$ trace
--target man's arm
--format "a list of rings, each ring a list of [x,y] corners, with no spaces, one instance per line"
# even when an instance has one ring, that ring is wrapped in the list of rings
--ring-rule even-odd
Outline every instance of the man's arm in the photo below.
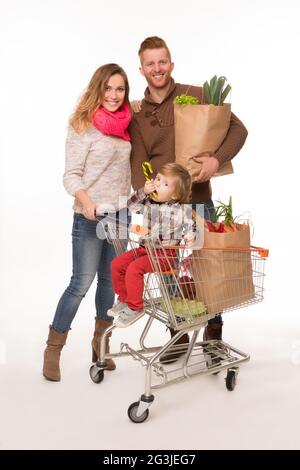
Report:
[[[143,161],[149,161],[149,157],[140,132],[138,125],[133,116],[129,129],[130,134],[132,139],[132,146],[130,162],[131,164],[131,175],[132,179],[131,183],[134,190],[136,190],[144,186],[145,182],[145,177],[143,173],[142,166]]]
[[[220,166],[227,161],[232,159],[242,148],[246,140],[248,133],[247,129],[244,125],[237,117],[234,113],[231,113],[230,125],[226,136],[222,144],[219,148],[215,153],[214,156],[219,162]]]
[[[231,160],[240,150],[243,146],[248,135],[248,131],[242,122],[232,113],[231,114],[230,125],[226,136],[223,142],[217,151],[212,156],[202,157],[196,160],[202,163],[201,169],[196,181],[202,182],[207,181],[212,177],[225,162]]]
[[[234,113],[231,113],[231,117],[228,131],[226,136],[223,142],[219,148],[213,156],[217,159],[220,167],[227,161],[231,160],[241,149],[243,146],[247,137],[248,133],[247,129]],[[192,86],[188,88],[188,94],[191,94],[193,96],[197,96],[201,103],[203,101],[203,87],[198,87]]]

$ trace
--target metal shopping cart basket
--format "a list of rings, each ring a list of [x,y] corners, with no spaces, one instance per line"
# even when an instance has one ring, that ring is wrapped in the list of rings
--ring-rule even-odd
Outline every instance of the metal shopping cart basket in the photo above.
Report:
[[[240,364],[249,360],[250,356],[221,340],[197,341],[200,329],[205,327],[208,321],[218,314],[245,307],[262,301],[264,289],[264,266],[269,251],[260,247],[219,249],[209,248],[195,249],[182,246],[170,247],[161,246],[148,239],[146,248],[155,272],[145,275],[144,306],[148,319],[139,339],[140,349],[136,350],[126,343],[121,343],[120,352],[105,354],[105,339],[107,334],[115,328],[114,324],[106,330],[101,342],[99,360],[90,369],[90,376],[94,383],[103,382],[106,358],[111,357],[131,356],[139,361],[146,368],[145,389],[139,400],[131,404],[128,409],[128,416],[135,423],[145,422],[149,414],[149,408],[155,398],[152,391],[165,385],[178,382],[199,374],[217,374],[223,370],[227,371],[225,380],[226,388],[230,391],[234,390]],[[176,334],[162,346],[152,347],[145,346],[145,340],[155,319],[176,331]],[[124,251],[125,243],[118,238],[117,227],[109,224],[107,228],[108,239],[112,242],[118,255]],[[129,240],[129,248],[134,250],[138,245],[132,233]],[[191,333],[190,342],[181,344],[178,340],[187,333]],[[162,256],[166,258],[167,262],[159,263]],[[174,353],[181,357],[174,362]]]

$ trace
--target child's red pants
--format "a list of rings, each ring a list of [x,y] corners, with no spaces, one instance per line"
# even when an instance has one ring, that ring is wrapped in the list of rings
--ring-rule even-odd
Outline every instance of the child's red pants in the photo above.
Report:
[[[134,250],[131,250],[113,259],[111,263],[112,281],[113,287],[115,292],[118,296],[118,301],[126,303],[131,310],[141,310],[144,306],[143,296],[144,286],[144,274],[154,272],[145,247],[140,247]],[[162,270],[166,271],[170,270],[170,266],[173,266],[176,258],[176,251],[171,249],[166,249],[165,252],[160,249],[156,249],[156,258]],[[167,253],[171,257],[166,257],[165,253]]]

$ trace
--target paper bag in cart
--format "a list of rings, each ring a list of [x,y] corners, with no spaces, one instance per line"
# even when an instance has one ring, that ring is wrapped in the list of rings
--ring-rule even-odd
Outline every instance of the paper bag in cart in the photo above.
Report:
[[[175,142],[175,148],[176,162],[184,166],[189,172],[192,177],[198,176],[201,169],[201,163],[197,161],[196,157],[206,154],[212,154],[220,147],[226,136],[230,125],[231,109],[231,105],[227,103],[219,106],[209,104],[189,105],[183,106],[174,103]],[[224,164],[218,171],[215,176],[220,176],[233,173],[233,168],[230,161]]]
[[[192,257],[192,272],[195,283],[197,299],[203,301],[207,308],[208,314],[221,312],[223,310],[237,306],[254,298],[255,294],[253,279],[252,265],[250,248],[250,233],[249,226],[246,227],[235,223],[237,231],[226,233],[217,233],[205,231],[204,238],[204,248],[201,250],[194,250]]]

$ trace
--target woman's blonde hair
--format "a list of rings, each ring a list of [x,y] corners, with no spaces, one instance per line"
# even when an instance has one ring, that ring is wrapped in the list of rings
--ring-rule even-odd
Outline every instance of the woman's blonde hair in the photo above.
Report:
[[[159,173],[165,176],[172,176],[177,177],[177,183],[175,193],[173,199],[180,203],[186,203],[190,201],[192,185],[192,180],[190,175],[188,171],[182,165],[175,163],[167,163],[160,168],[158,172]]]
[[[81,132],[91,125],[92,116],[102,103],[105,91],[105,88],[111,76],[119,74],[123,77],[125,84],[125,94],[124,103],[129,104],[129,85],[127,76],[124,70],[117,64],[112,63],[103,65],[96,70],[91,79],[86,90],[80,98],[75,110],[69,120],[69,124],[72,125],[76,132]]]

